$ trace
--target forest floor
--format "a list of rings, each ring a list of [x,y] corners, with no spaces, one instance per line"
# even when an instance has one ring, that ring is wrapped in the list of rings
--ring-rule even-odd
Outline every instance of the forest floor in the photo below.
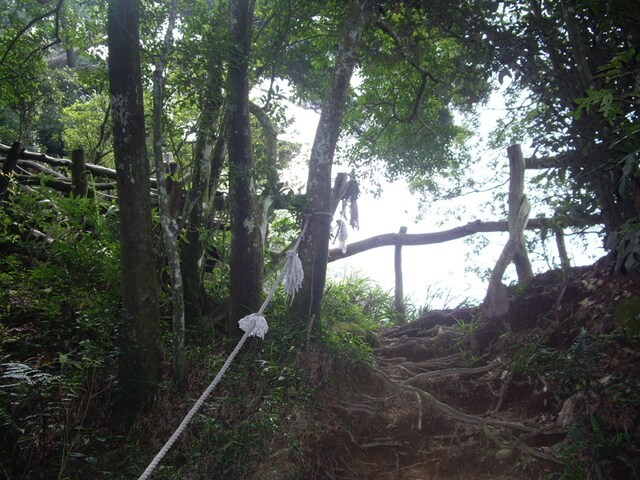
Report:
[[[308,367],[316,384],[326,385],[320,391],[315,414],[292,420],[291,431],[298,430],[302,438],[301,451],[294,460],[268,458],[258,469],[260,478],[289,478],[284,472],[303,469],[303,479],[419,479],[426,480],[583,478],[602,479],[640,478],[640,349],[637,335],[640,331],[640,277],[612,275],[613,263],[606,258],[589,267],[574,268],[569,272],[552,271],[536,277],[529,282],[510,289],[510,309],[504,317],[486,322],[479,308],[433,311],[405,326],[379,330],[374,366],[346,367],[317,352],[309,357]]]

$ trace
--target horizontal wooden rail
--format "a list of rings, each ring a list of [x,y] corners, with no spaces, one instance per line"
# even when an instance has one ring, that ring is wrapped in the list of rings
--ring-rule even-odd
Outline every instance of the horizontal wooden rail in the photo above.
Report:
[[[372,249],[385,246],[410,246],[442,243],[478,233],[499,232],[509,232],[508,221],[501,221],[485,222],[478,220],[456,228],[438,232],[417,234],[401,234],[395,233],[383,234],[349,244],[345,253],[339,248],[329,250],[329,262],[338,260]],[[527,230],[534,230],[546,228],[552,229],[559,226],[564,227],[573,226],[566,219],[556,218],[539,218],[531,218],[527,225]],[[599,216],[591,216],[587,224],[596,225],[601,223]]]

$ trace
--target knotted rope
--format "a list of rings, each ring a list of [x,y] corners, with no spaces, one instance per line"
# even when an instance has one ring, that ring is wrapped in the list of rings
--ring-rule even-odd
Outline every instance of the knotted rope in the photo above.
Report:
[[[137,480],[147,480],[163,458],[187,427],[195,415],[223,377],[248,338],[254,335],[263,339],[268,331],[268,325],[263,313],[273,297],[280,283],[285,282],[285,290],[289,295],[293,296],[301,286],[304,275],[300,259],[297,254],[297,250],[304,235],[308,222],[308,218],[297,240],[291,250],[287,252],[287,261],[276,280],[272,285],[258,312],[246,316],[239,320],[239,327],[245,332],[211,383],[201,395],[174,432]]]

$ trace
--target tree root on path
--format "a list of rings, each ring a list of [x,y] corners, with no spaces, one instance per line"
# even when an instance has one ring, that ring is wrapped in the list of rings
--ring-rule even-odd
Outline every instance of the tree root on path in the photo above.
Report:
[[[403,357],[391,358],[376,358],[377,362],[382,365],[388,365],[394,367],[401,367],[408,371],[412,368],[418,371],[430,371],[443,368],[453,367],[457,361],[461,361],[460,355],[456,354],[420,361],[412,362]],[[414,374],[414,371],[409,373]]]
[[[378,369],[371,369],[372,375],[383,381],[393,390],[400,392],[410,392],[429,404],[449,418],[460,422],[477,426],[484,435],[501,449],[518,449],[534,457],[559,464],[564,464],[561,460],[552,455],[534,449],[517,440],[513,441],[507,441],[500,439],[490,428],[501,428],[525,433],[531,435],[540,432],[540,430],[517,422],[511,422],[468,414],[442,402],[429,393],[419,388],[395,381],[384,372]],[[497,364],[491,364],[492,368],[496,368]],[[421,410],[423,402],[418,402]]]
[[[402,382],[403,385],[408,385],[423,379],[454,375],[474,375],[480,373],[485,373],[503,365],[501,361],[498,361],[481,367],[469,368],[465,367],[449,368],[425,372],[414,376]]]

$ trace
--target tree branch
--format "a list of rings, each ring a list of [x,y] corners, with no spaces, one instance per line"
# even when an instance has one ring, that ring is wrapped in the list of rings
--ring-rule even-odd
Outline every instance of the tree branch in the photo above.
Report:
[[[56,19],[55,36],[56,40],[44,47],[40,47],[36,49],[28,55],[23,64],[38,50],[44,50],[61,41],[59,37],[59,13],[64,0],[59,0],[55,8],[33,19],[19,31],[11,41],[7,47],[7,49],[0,60],[0,65],[2,65],[13,48],[23,34],[24,34],[37,23],[54,14],[56,15]]]

